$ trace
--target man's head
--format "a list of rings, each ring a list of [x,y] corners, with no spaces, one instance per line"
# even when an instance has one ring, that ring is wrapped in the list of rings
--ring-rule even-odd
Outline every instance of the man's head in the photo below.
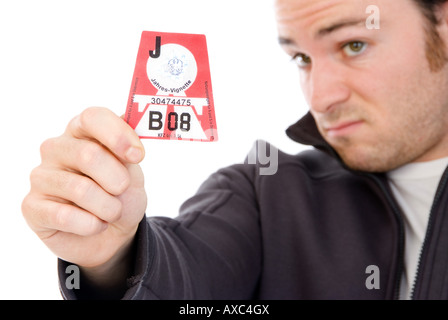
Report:
[[[419,0],[276,0],[276,9],[280,41],[286,51],[296,60],[300,67],[302,88],[320,132],[327,141],[339,154],[347,165],[357,170],[376,171],[388,171],[409,162],[433,160],[448,155],[448,66],[446,57],[448,38],[448,0]],[[379,29],[370,29],[365,26],[370,13],[365,11],[371,4],[379,8]]]

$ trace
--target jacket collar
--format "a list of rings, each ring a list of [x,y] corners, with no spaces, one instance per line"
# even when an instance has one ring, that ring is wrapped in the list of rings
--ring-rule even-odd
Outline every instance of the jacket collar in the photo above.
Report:
[[[313,116],[309,112],[297,122],[289,127],[286,131],[287,136],[294,141],[304,145],[314,146],[315,148],[325,152],[330,155],[341,161],[340,157],[332,147],[327,143],[318,130],[316,123]]]
[[[333,147],[330,146],[322,136],[318,130],[316,123],[313,116],[309,112],[294,124],[289,127],[286,131],[287,136],[294,141],[304,145],[312,146],[326,153],[337,160],[341,164],[343,168],[354,173],[363,173],[369,175],[369,172],[363,172],[352,169],[347,166],[342,159],[338,154]],[[386,175],[379,175],[382,176]]]

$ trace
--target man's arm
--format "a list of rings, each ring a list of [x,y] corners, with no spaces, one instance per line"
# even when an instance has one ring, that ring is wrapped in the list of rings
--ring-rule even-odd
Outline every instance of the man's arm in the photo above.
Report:
[[[108,296],[101,294],[81,277],[80,290],[65,285],[72,275],[66,272],[69,263],[59,260],[59,275],[62,294],[68,299],[87,298],[118,298],[143,300],[166,299],[256,299],[256,290],[261,271],[262,248],[259,212],[253,182],[253,166],[245,165],[237,165],[220,170],[205,181],[195,195],[186,201],[180,208],[180,215],[174,219],[161,216],[155,216],[142,219],[135,238],[132,269],[125,292],[121,290],[120,295]]]

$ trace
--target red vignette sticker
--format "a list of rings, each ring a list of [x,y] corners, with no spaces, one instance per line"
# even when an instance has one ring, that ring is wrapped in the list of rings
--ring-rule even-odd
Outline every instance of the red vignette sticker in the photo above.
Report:
[[[218,140],[208,56],[205,35],[152,32],[143,30],[126,111],[125,119],[141,138],[199,141],[214,141]]]

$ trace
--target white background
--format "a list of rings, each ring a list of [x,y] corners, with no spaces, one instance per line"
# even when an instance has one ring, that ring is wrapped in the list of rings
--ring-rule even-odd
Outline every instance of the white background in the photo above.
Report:
[[[64,1],[0,0],[0,102],[1,162],[0,195],[1,199],[0,226],[0,299],[60,299],[56,270],[56,258],[40,241],[28,227],[21,213],[21,202],[29,190],[29,172],[40,163],[39,146],[45,139],[62,134],[69,120],[89,106],[105,106],[121,116],[125,110],[142,30],[206,34],[208,44],[219,141],[214,143],[144,140],[147,156],[141,164],[145,173],[149,201],[147,215],[176,216],[179,205],[196,191],[202,181],[220,167],[242,162],[256,139],[263,138],[288,153],[297,153],[305,148],[286,138],[284,130],[308,110],[301,95],[297,70],[278,45],[272,0],[230,0],[222,1],[150,0],[102,1],[90,0]]]

